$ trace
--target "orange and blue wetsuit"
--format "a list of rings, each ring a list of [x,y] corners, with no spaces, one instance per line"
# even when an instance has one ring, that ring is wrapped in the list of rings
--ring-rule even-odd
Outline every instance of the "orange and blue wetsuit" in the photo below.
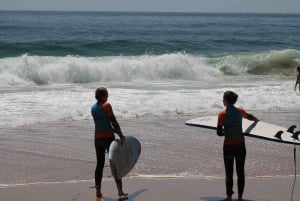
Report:
[[[114,137],[114,131],[110,121],[110,119],[114,116],[112,108],[110,103],[108,102],[103,102],[105,103],[96,102],[92,107],[91,112],[94,120],[95,126],[95,136],[94,136],[96,141],[101,139]]]
[[[219,113],[218,118],[218,128],[224,128],[221,134],[219,129],[218,135],[224,135],[225,137],[223,149],[223,153],[224,161],[226,176],[226,194],[230,197],[233,193],[233,170],[234,158],[236,161],[236,168],[238,179],[238,194],[241,195],[243,194],[245,183],[245,176],[244,169],[246,154],[245,139],[242,130],[242,118],[247,118],[248,116],[247,112],[241,108],[237,108],[233,105],[229,105],[225,110]]]
[[[102,102],[97,102],[92,106],[91,110],[91,114],[92,114],[95,126],[95,132],[94,136],[95,142],[96,155],[97,159],[97,164],[95,172],[95,180],[96,188],[102,189],[101,188],[102,179],[103,175],[103,171],[105,160],[105,150],[109,151],[109,147],[112,141],[115,139],[114,134],[114,130],[111,124],[111,120],[114,116],[114,114],[110,103],[108,102],[100,103]]]

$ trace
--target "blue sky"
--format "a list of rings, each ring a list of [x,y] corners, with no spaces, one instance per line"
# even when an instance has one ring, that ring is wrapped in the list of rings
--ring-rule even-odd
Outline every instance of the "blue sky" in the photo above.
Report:
[[[282,13],[300,13],[300,0],[0,0],[0,10],[55,10],[78,11],[157,11],[161,12],[165,11],[170,12],[237,12]]]

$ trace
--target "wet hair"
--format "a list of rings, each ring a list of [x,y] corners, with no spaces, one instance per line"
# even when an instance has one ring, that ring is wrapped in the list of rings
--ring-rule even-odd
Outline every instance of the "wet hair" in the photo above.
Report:
[[[103,101],[103,98],[107,96],[108,94],[108,92],[106,88],[104,87],[100,87],[98,88],[97,88],[95,92],[95,96],[96,100],[101,101]]]
[[[225,100],[230,104],[235,104],[238,98],[238,96],[235,92],[231,91],[226,91],[225,93],[224,91],[223,99]]]

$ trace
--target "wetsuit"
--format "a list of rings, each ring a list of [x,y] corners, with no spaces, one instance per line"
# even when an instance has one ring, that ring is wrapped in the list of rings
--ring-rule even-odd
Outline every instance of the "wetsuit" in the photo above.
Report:
[[[95,172],[95,183],[97,188],[101,188],[101,184],[103,175],[103,171],[105,160],[105,150],[109,151],[108,150],[111,143],[115,138],[113,129],[111,125],[110,118],[114,116],[110,103],[107,102],[103,103],[97,102],[92,106],[91,113],[93,117],[95,125],[95,133],[94,137],[95,141],[95,147],[97,160],[97,164]]]
[[[245,178],[244,169],[246,154],[245,140],[242,131],[242,117],[247,118],[248,114],[243,109],[234,107],[235,106],[231,105],[227,106],[226,110],[219,113],[218,120],[218,126],[224,127],[224,134],[225,138],[224,142],[223,151],[224,162],[226,175],[226,194],[230,197],[233,193],[233,172],[234,158],[236,162],[236,168],[238,180],[238,194],[241,195],[243,194],[245,183]]]

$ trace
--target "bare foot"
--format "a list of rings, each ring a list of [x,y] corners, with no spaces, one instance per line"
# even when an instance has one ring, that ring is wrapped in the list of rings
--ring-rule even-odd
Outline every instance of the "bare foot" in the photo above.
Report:
[[[128,195],[128,193],[120,192],[119,191],[119,196],[122,197],[127,197]]]
[[[226,201],[232,201],[232,197],[230,196],[229,198],[229,196],[225,199],[223,200]]]
[[[100,190],[101,189],[96,189],[96,195],[98,198],[102,198],[103,196],[103,195]]]

